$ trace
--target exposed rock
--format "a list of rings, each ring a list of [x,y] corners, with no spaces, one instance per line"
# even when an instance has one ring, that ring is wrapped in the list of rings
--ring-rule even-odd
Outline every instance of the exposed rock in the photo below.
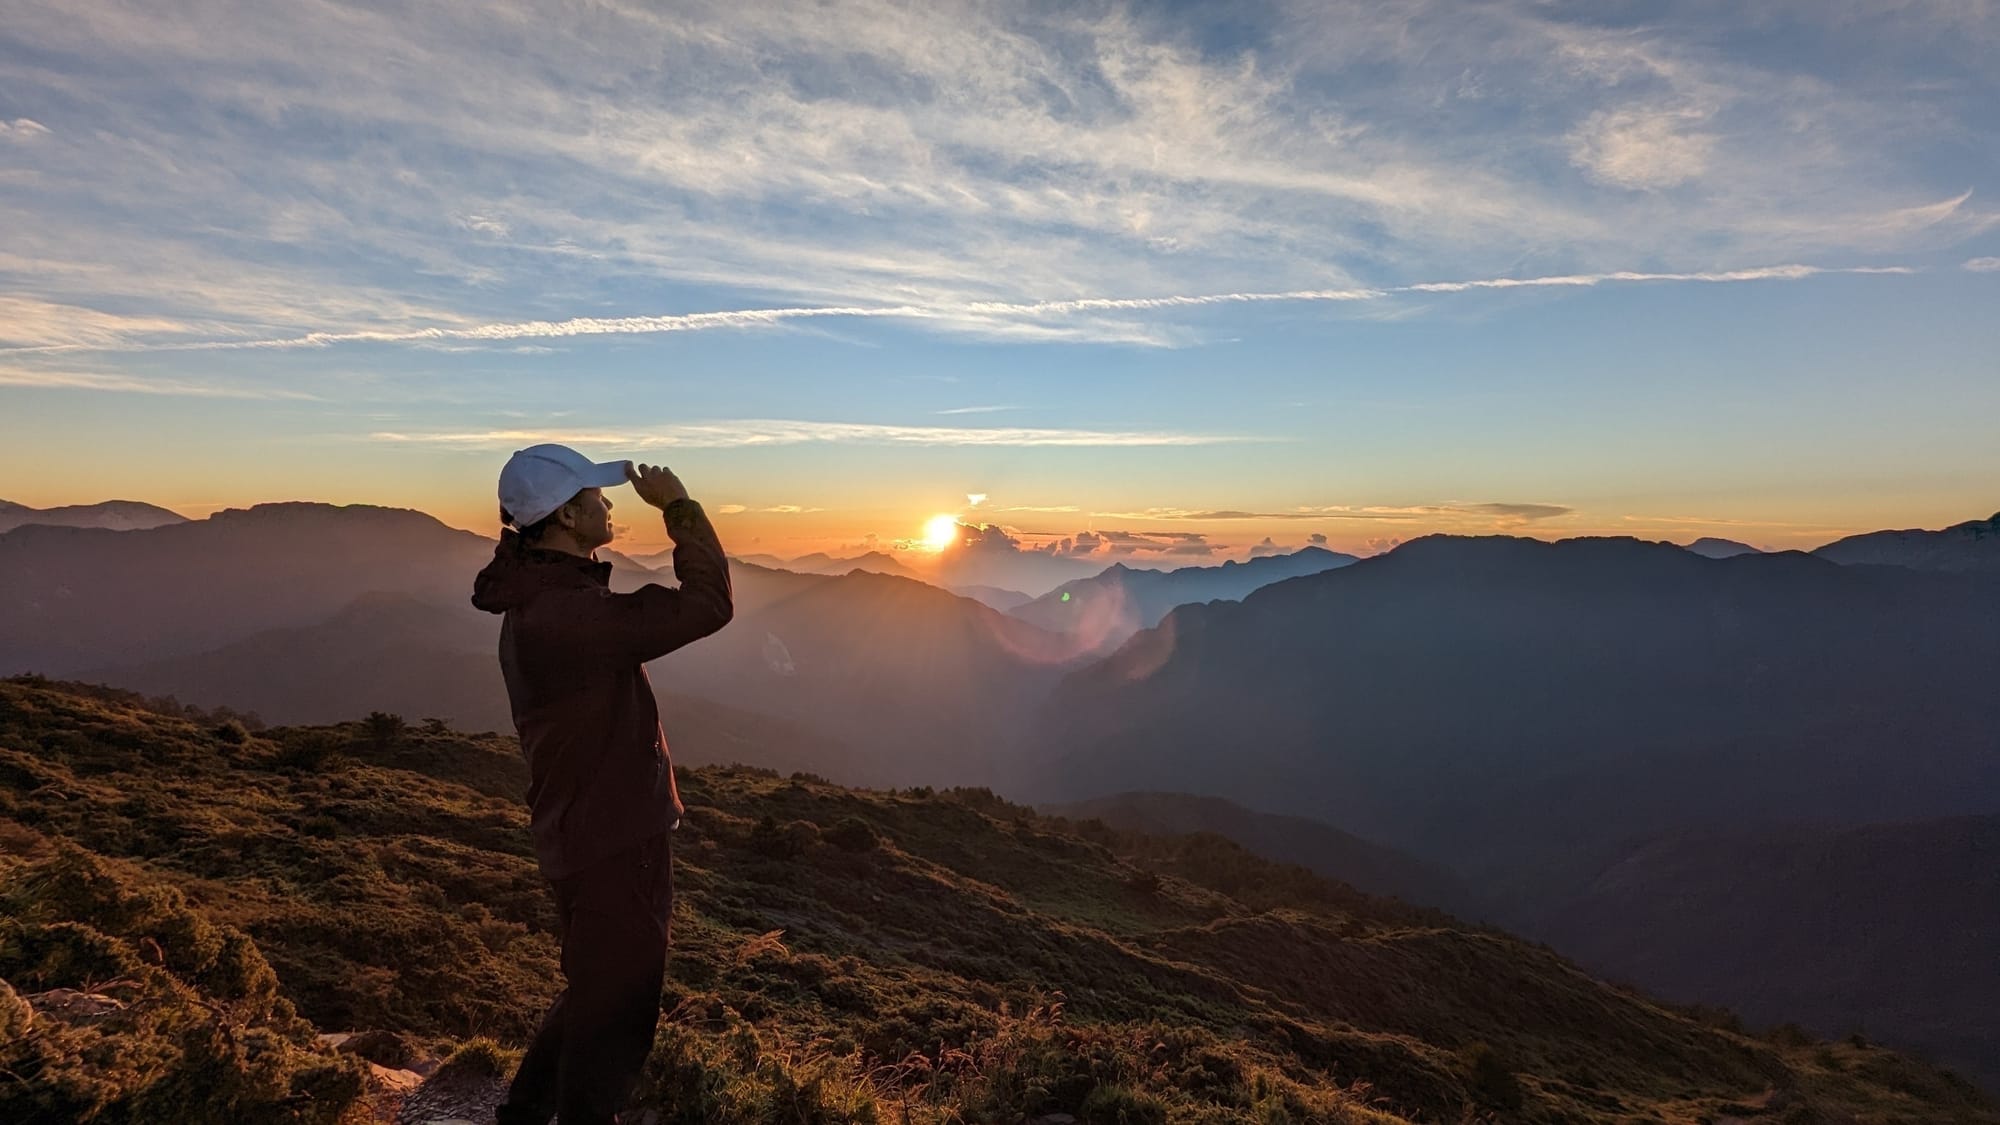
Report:
[[[407,1093],[420,1087],[424,1080],[422,1076],[410,1070],[388,1068],[375,1063],[368,1063],[370,1079],[372,1083],[388,1091]]]
[[[58,988],[24,997],[32,1011],[73,1023],[92,1021],[125,1009],[127,1005],[116,998],[102,993],[92,992],[88,993],[66,988]]]
[[[396,1125],[446,1125],[457,1121],[488,1122],[494,1120],[494,1108],[504,1099],[505,1083],[501,1079],[448,1071],[422,1084],[409,1093],[394,1121]]]

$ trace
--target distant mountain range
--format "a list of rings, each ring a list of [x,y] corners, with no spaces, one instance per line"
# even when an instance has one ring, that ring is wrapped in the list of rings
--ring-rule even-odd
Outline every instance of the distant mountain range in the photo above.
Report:
[[[1218,600],[1236,600],[1269,583],[1346,566],[1358,560],[1354,556],[1308,546],[1297,553],[1256,558],[1245,562],[1230,561],[1214,567],[1187,567],[1169,571],[1143,570],[1115,564],[1088,578],[1074,580],[1009,611],[1013,616],[1041,627],[1077,638],[1080,652],[1096,655],[1108,654],[1140,630],[1154,626],[1175,606]]]
[[[1026,720],[1071,660],[1064,640],[971,600],[915,580],[861,572],[836,577],[803,575],[796,591],[756,606],[739,604],[738,618],[722,633],[658,661],[655,683],[801,724],[857,749],[852,762],[819,771],[853,784],[988,784],[1030,726]]]
[[[147,529],[186,521],[187,517],[165,508],[140,502],[115,500],[83,505],[71,505],[40,509],[0,499],[0,533],[29,524],[66,527],[98,528],[110,530]]]
[[[1761,553],[1758,548],[1737,541],[1712,537],[1702,537],[1687,545],[1686,549],[1696,554],[1718,559],[1734,557],[1739,555]]]
[[[1814,555],[1843,565],[1888,565],[1923,570],[1992,575],[2000,575],[2000,513],[1988,519],[1968,521],[1939,531],[1916,530],[1882,531],[1848,537],[1815,550]]]
[[[366,594],[328,619],[310,626],[273,629],[195,656],[83,671],[79,678],[210,707],[225,706],[277,725],[341,722],[378,711],[419,719],[440,718],[462,732],[512,732],[512,718],[495,660],[499,620],[473,609],[438,606],[403,594]],[[856,750],[807,727],[679,691],[669,682],[660,686],[662,721],[678,765],[746,763],[787,770],[845,773],[862,769]]]
[[[922,580],[922,576],[884,552],[872,551],[858,556],[837,557],[824,553],[816,553],[787,560],[770,554],[750,554],[731,556],[734,560],[769,569],[784,570],[805,574],[842,575],[858,570]],[[672,553],[669,549],[638,557],[638,561],[652,568],[670,568]]]
[[[1945,901],[1950,894],[1991,894],[1978,879],[1932,878],[1932,870],[1961,871],[1984,834],[1860,836],[1881,851],[1874,867],[1850,866],[1833,844],[1770,874],[1756,850],[1647,853],[1679,841],[1775,832],[1812,820],[1843,831],[1886,820],[1974,825],[2000,811],[2000,584],[1974,574],[1841,564],[1794,552],[1711,559],[1668,545],[1625,540],[1542,541],[1430,537],[1352,566],[1268,586],[1241,601],[1182,606],[1106,660],[1071,673],[1053,693],[1014,788],[1046,802],[1071,802],[1145,786],[1209,795],[1323,821],[1457,872],[1511,925],[1615,975],[1684,999],[1741,1000],[1759,1018],[1783,1008],[1827,1031],[1861,1030],[1974,1066],[1991,1046],[2000,991],[1962,950],[2000,948],[2000,922]],[[1899,853],[1908,870],[1901,897],[1887,893]],[[1943,980],[1963,992],[1947,1005],[1938,999]],[[1925,942],[1893,935],[1928,929],[1940,935]]]
[[[1932,924],[2000,945],[2000,936],[1922,893],[1895,899],[1884,867],[1853,866],[1844,834],[1891,821],[1912,827],[1871,846],[1931,870],[1955,864],[1953,825],[2000,814],[2000,536],[1989,519],[1942,530],[1854,536],[1809,554],[1605,539],[1425,538],[1361,562],[1317,553],[1161,574],[1120,567],[1004,613],[992,608],[1019,590],[960,588],[980,600],[878,572],[809,574],[733,560],[738,617],[728,630],[653,667],[670,738],[682,763],[741,761],[870,785],[985,785],[1047,803],[1119,798],[1092,815],[1174,831],[1215,832],[1350,881],[1509,923],[1618,975],[1692,999],[1740,997],[1750,1013],[1785,1010],[1834,1032],[1853,1012],[1865,1031],[1973,1061],[1992,1039],[1858,922],[1788,931],[1764,906],[1794,899],[1745,888],[1759,860],[1715,858],[1800,831],[1828,856],[1826,896],[1845,886],[1911,932]],[[74,674],[287,722],[316,722],[381,710],[504,732],[510,724],[492,652],[497,621],[468,607],[469,583],[494,543],[413,511],[280,503],[132,531],[26,524],[0,534],[0,670]],[[1689,900],[1772,938],[1763,944],[1668,925],[1621,899],[1658,880],[1657,901]],[[1825,1008],[1792,1003],[1812,976],[1845,956],[1870,965],[1865,988],[1828,985]],[[616,589],[672,578],[609,550]],[[1974,971],[1939,970],[1972,1003],[1992,996]],[[1063,610],[1112,603],[1094,634]],[[1923,962],[1956,966],[1952,949],[1913,944]],[[1123,796],[1139,788],[1222,800]]]
[[[1158,788],[1228,797],[1261,808],[1315,817],[1474,874],[1559,864],[1633,836],[1755,817],[1892,818],[2000,810],[2000,602],[2000,584],[1896,568],[1847,568],[1797,553],[1710,560],[1670,545],[1613,539],[1560,541],[1436,536],[1338,570],[1267,586],[1239,602],[1182,606],[1104,662],[1077,671],[1059,687],[1031,744],[1043,752],[1020,783],[1045,799],[1074,799],[1126,790],[1135,776]]]
[[[1018,591],[989,586],[972,585],[952,588],[952,592],[977,601],[1003,613],[1008,612],[1033,600],[1031,596]]]
[[[286,503],[220,511],[204,519],[133,531],[25,525],[0,536],[0,671],[63,674],[83,668],[193,654],[273,628],[308,625],[323,620],[368,592],[400,592],[445,605],[464,602],[471,574],[491,556],[492,540],[452,529],[424,513],[379,507]]]
[[[255,711],[270,721],[319,721],[377,710],[444,718],[473,729],[511,729],[494,657],[498,620],[468,607],[471,577],[491,555],[493,542],[406,510],[302,504],[261,506],[139,533],[27,526],[0,537],[0,672],[86,673],[93,679],[209,705]],[[980,604],[913,580],[863,572],[834,577],[774,570],[733,562],[738,617],[729,630],[656,666],[655,684],[669,701],[669,734],[680,724],[691,760],[778,760],[853,782],[900,784],[984,781],[1070,657],[1065,642]],[[618,589],[670,578],[606,550]]]

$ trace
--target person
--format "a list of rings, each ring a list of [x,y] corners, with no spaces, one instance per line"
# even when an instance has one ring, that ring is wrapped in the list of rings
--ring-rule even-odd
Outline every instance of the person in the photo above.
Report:
[[[684,813],[645,663],[715,632],[731,621],[733,606],[726,556],[705,513],[669,468],[622,462],[597,464],[566,446],[548,444],[517,451],[499,474],[502,534],[492,560],[476,577],[472,602],[479,609],[502,615],[498,658],[529,771],[530,830],[539,868],[554,888],[565,986],[542,1021],[496,1113],[498,1125],[545,1125],[559,1113],[562,1125],[615,1123],[651,1048],[660,1009],[673,896],[670,833]],[[679,589],[650,584],[628,594],[607,587],[611,566],[594,555],[614,538],[604,489],[629,481],[642,501],[662,512]]]

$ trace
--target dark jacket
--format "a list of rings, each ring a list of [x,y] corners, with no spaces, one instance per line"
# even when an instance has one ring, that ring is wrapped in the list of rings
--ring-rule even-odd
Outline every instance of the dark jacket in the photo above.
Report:
[[[655,700],[643,663],[720,630],[732,617],[733,607],[727,560],[708,518],[693,500],[678,500],[663,509],[679,589],[649,584],[629,594],[609,591],[610,563],[526,546],[514,531],[504,531],[493,559],[477,576],[472,603],[484,611],[504,614],[498,653],[514,720],[530,770],[531,832],[542,872],[551,880],[567,876],[670,828],[682,809]]]

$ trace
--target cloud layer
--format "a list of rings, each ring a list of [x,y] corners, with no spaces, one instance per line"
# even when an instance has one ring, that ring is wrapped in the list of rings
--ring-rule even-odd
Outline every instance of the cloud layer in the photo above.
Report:
[[[521,2],[371,6],[26,0],[0,30],[0,87],[18,92],[0,132],[9,161],[0,172],[0,287],[30,292],[42,307],[0,310],[0,335],[9,345],[78,348],[199,341],[252,346],[541,339],[590,334],[771,326],[804,317],[892,317],[982,337],[1172,344],[1189,338],[1184,318],[1234,302],[1350,299],[1576,278],[1713,280],[1765,261],[1850,261],[1950,248],[1994,227],[1997,213],[1959,154],[1996,150],[1991,6],[1931,1],[1695,5],[1630,17],[1591,6],[1426,0],[1275,2],[1241,14],[1178,6],[842,3],[603,3],[561,14]],[[610,300],[625,308],[734,309],[660,316],[578,315]]]
[[[1231,435],[1164,431],[1120,431],[1021,427],[991,428],[898,425],[800,420],[749,419],[676,424],[643,430],[580,430],[562,433],[537,430],[489,430],[434,432],[380,431],[371,436],[378,441],[492,450],[511,449],[543,441],[621,451],[660,448],[706,449],[781,446],[815,443],[938,446],[1073,447],[1161,447],[1210,445],[1269,440]]]

